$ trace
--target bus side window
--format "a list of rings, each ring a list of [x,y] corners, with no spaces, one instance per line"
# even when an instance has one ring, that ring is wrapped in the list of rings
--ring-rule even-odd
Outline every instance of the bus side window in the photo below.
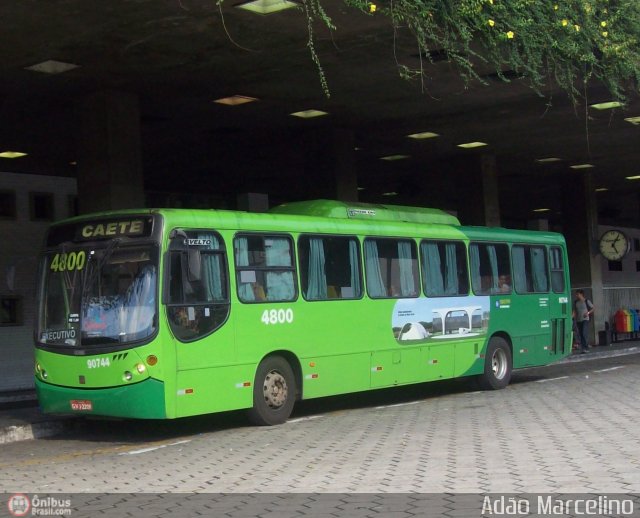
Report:
[[[561,293],[565,291],[564,272],[564,268],[563,253],[561,247],[551,247],[549,251],[550,256],[551,280],[552,290],[556,293]]]
[[[424,240],[420,246],[423,275],[423,283],[425,294],[430,297],[447,296],[463,296],[468,294],[468,280],[466,250],[463,242],[429,241]]]
[[[515,290],[519,293],[541,293],[548,292],[549,288],[549,283],[547,263],[547,254],[544,246],[520,245],[514,245],[512,248],[515,284]]]
[[[359,243],[355,237],[319,235],[315,236],[300,236],[298,248],[302,292],[305,300],[327,300],[360,298],[362,291],[361,285],[360,256]]]
[[[267,301],[271,302],[292,301],[296,299],[295,264],[294,266],[292,240],[288,235],[254,234],[237,235],[234,240],[234,251],[238,298],[243,302],[258,302]]]
[[[483,295],[498,294],[510,291],[507,280],[511,278],[511,274],[508,245],[503,243],[471,243],[469,249],[471,280],[473,290],[475,294]]]
[[[367,290],[371,298],[383,298],[387,297],[402,298],[417,297],[420,291],[416,245],[414,241],[409,239],[367,238],[364,243],[365,257],[365,266]]]

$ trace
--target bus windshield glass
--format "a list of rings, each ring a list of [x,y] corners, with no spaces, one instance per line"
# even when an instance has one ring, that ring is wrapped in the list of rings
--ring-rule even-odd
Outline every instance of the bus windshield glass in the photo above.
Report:
[[[106,346],[141,341],[156,333],[158,251],[153,245],[118,247],[118,239],[107,242],[101,247],[64,249],[48,252],[43,258],[41,274],[42,287],[37,334],[38,342],[45,346],[74,347]]]

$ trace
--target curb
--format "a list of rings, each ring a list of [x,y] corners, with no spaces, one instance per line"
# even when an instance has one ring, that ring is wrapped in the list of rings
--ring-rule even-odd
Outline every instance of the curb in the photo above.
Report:
[[[11,425],[0,429],[0,445],[20,441],[36,439],[54,436],[72,427],[72,420],[68,419],[56,419],[54,420],[18,425]]]

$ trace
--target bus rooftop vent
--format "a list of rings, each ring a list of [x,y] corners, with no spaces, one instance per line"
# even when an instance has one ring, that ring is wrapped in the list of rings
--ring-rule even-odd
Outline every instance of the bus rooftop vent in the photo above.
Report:
[[[354,202],[346,202],[330,200],[312,200],[310,201],[293,202],[280,205],[270,210],[270,213],[299,215],[345,219],[380,221],[390,221],[432,224],[460,225],[459,220],[454,216],[442,210],[438,209],[404,206],[397,205],[369,204]]]

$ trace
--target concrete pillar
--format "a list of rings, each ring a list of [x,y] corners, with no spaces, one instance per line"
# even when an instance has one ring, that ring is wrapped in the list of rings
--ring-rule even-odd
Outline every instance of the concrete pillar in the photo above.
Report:
[[[598,336],[596,332],[604,330],[606,321],[608,316],[604,314],[604,295],[602,277],[601,257],[598,250],[598,216],[596,199],[594,190],[592,173],[569,174],[563,181],[563,217],[564,221],[563,232],[567,243],[572,289],[583,288],[587,296],[596,307],[593,320],[590,343],[597,343]],[[572,293],[572,300],[575,298]]]
[[[333,148],[335,160],[334,169],[334,175],[336,186],[336,199],[342,201],[358,201],[357,177],[357,173],[355,161],[354,140],[353,131],[345,129],[335,129],[333,135]]]
[[[531,230],[544,231],[549,231],[549,224],[548,220],[543,218],[538,219],[534,219],[527,222],[527,229]]]
[[[80,134],[78,141],[78,186],[79,212],[83,213],[113,209],[138,208],[144,207],[144,194],[141,152],[140,115],[137,96],[121,92],[98,92],[85,98],[79,105]]]
[[[497,167],[494,155],[482,155],[478,158],[474,158],[468,161],[463,171],[459,174],[459,178],[455,180],[458,191],[459,214],[463,225],[479,225],[491,227],[500,226],[501,222],[497,178]]]

